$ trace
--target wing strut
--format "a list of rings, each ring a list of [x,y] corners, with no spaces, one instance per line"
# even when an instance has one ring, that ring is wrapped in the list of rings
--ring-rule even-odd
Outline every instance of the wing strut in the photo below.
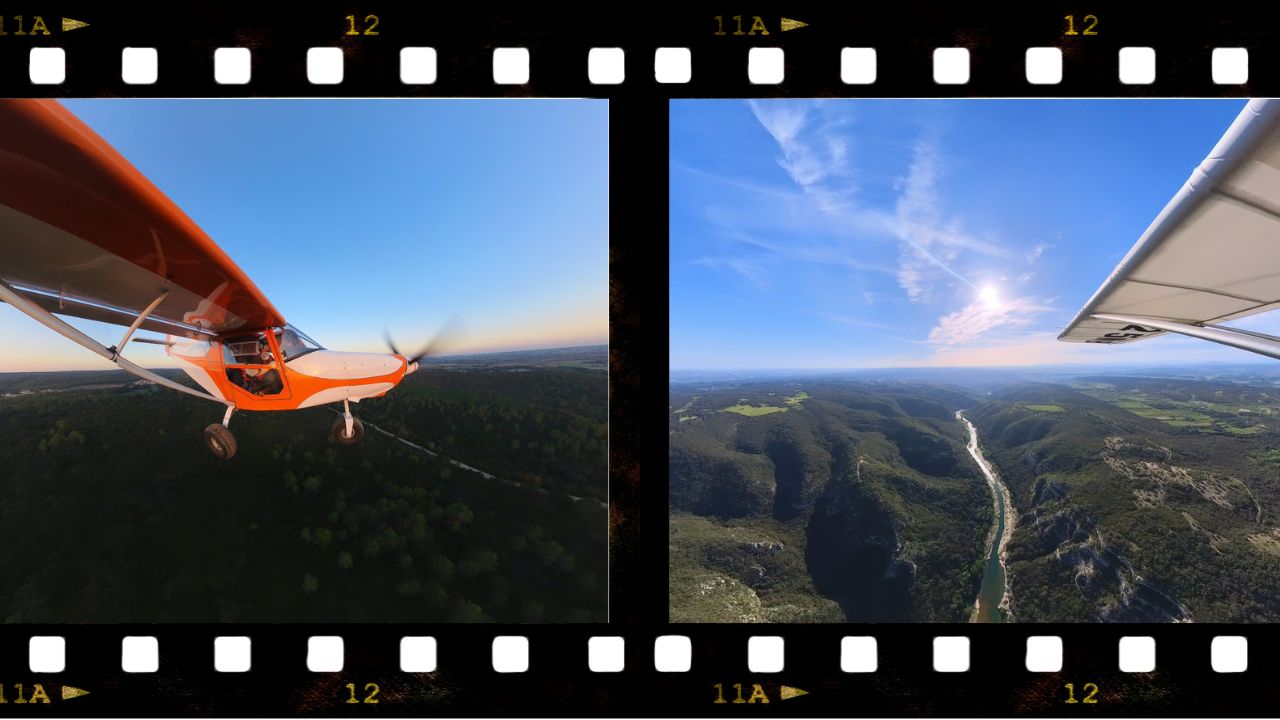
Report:
[[[1097,313],[1090,316],[1095,319],[1133,324],[1185,335],[1256,353],[1276,359],[1280,359],[1280,338],[1260,333],[1230,328],[1186,324],[1170,320],[1145,317]]]
[[[18,293],[4,280],[0,278],[0,298],[33,319],[69,339],[116,364],[122,369],[143,379],[200,398],[210,400],[226,405],[231,404],[204,392],[198,391],[175,382],[139,366],[124,358],[115,349],[104,347],[85,334]],[[148,309],[147,313],[155,307],[164,296],[162,294]],[[132,327],[126,337],[132,332]]]
[[[132,335],[142,323],[166,297],[169,291],[165,289],[153,300],[133,322],[128,328],[118,346],[109,349],[118,355],[123,350]]]

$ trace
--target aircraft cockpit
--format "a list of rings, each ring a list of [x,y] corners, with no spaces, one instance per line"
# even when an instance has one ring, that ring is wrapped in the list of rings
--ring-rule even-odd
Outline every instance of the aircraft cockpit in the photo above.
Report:
[[[319,344],[293,326],[288,324],[274,330],[277,343],[284,361],[288,362],[313,351],[323,349]]]
[[[223,343],[223,361],[228,379],[238,386],[255,395],[268,396],[280,394],[284,388],[268,333],[258,332],[249,335],[227,338]]]

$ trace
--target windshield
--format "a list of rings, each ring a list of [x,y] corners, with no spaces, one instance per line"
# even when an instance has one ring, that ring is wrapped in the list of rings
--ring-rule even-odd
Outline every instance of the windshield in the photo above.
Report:
[[[303,333],[289,324],[276,330],[276,337],[283,359],[287,362],[306,354],[322,348],[319,344]]]

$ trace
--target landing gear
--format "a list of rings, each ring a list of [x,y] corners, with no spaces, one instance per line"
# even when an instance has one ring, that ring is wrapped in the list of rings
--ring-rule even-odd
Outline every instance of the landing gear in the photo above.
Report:
[[[354,444],[360,440],[364,433],[363,424],[351,415],[348,401],[344,400],[344,411],[343,416],[335,421],[332,430],[333,439],[340,444],[347,445]]]
[[[237,447],[234,437],[228,429],[220,424],[214,423],[204,429],[204,437],[206,445],[217,458],[224,460],[231,458],[236,453]]]
[[[236,440],[228,428],[230,418],[235,409],[232,405],[228,407],[221,424],[215,423],[205,428],[204,433],[205,444],[216,457],[222,460],[228,459],[235,455],[237,448]]]
[[[340,444],[347,445],[354,444],[360,440],[364,433],[363,425],[360,420],[353,418],[351,434],[347,435],[345,420],[342,418],[338,418],[333,425],[332,432],[333,439]]]

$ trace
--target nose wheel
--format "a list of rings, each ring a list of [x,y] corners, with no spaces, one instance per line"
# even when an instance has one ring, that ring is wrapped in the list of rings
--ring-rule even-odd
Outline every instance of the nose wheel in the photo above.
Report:
[[[363,436],[364,432],[363,423],[351,415],[348,401],[344,400],[344,415],[336,420],[332,429],[332,438],[340,444],[347,445],[356,444]]]
[[[214,423],[204,429],[204,438],[206,446],[216,457],[222,460],[228,459],[235,455],[237,448],[235,439],[228,427],[230,418],[235,407],[229,406],[224,416],[222,423]]]

